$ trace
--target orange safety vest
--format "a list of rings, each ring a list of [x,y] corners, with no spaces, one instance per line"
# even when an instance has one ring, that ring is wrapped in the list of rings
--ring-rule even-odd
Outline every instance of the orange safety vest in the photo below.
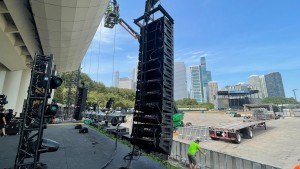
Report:
[[[300,163],[299,165],[297,165],[293,168],[296,169],[300,169]]]

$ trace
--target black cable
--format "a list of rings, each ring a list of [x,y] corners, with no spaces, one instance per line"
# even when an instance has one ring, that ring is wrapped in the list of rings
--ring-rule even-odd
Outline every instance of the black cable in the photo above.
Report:
[[[111,159],[104,164],[101,168],[102,169],[104,169],[112,162],[117,151],[118,136],[118,129],[120,124],[118,123],[116,131],[116,135],[115,146],[114,151],[111,156]]]

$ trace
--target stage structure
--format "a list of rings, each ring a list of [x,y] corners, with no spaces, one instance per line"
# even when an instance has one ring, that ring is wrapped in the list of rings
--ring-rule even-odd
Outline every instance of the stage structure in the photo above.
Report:
[[[231,90],[229,91],[218,91],[218,107],[221,108],[226,108],[239,109],[243,109],[245,103],[246,104],[250,104],[252,103],[251,99],[251,95],[260,92],[257,90]]]
[[[55,70],[53,64],[53,55],[44,55],[36,54],[35,57],[31,72],[31,76],[30,83],[28,89],[28,93],[27,98],[24,102],[23,109],[24,116],[23,116],[19,142],[17,154],[14,167],[16,169],[36,169],[45,168],[47,165],[40,162],[40,154],[48,152],[54,152],[59,148],[59,144],[55,141],[43,138],[43,130],[46,129],[47,122],[49,122],[55,115],[58,109],[58,105],[52,102],[50,105],[47,100],[51,97],[52,89],[56,89],[58,87],[62,84],[62,79],[56,76],[55,75]]]

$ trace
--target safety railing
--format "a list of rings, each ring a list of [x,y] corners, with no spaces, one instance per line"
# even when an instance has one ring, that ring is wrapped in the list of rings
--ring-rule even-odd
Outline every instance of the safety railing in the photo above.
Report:
[[[207,126],[189,126],[187,127],[179,127],[178,130],[178,137],[182,139],[186,139],[193,140],[200,139],[198,140],[204,141],[209,139],[209,131]]]
[[[197,153],[196,157],[198,166],[198,168],[205,169],[280,169],[280,168],[257,162],[245,159],[214,151],[205,149],[201,149],[206,153],[206,156],[202,155],[199,154],[201,153]],[[172,149],[171,154],[169,160],[178,163],[182,166],[188,166],[188,159],[187,155],[188,149],[188,144],[177,141],[173,141]]]

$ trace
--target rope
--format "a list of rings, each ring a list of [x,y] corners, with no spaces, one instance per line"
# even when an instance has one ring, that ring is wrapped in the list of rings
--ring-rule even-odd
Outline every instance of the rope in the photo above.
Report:
[[[92,58],[92,54],[91,53],[94,53],[92,51],[93,43],[93,39],[90,46],[90,54],[89,54],[90,56],[90,61],[89,70],[89,74],[90,76],[91,68]]]
[[[97,82],[99,82],[98,76],[99,72],[100,61],[101,47],[101,41],[102,37],[101,39],[102,25],[102,20],[100,23],[100,33],[99,37],[100,35],[99,46],[99,53],[98,58],[97,73]]]
[[[114,66],[115,62],[114,64],[115,51],[116,37],[116,27],[115,25],[114,39],[114,44],[113,57],[113,65],[112,78],[112,86],[114,86],[114,72],[115,74],[114,70]]]

